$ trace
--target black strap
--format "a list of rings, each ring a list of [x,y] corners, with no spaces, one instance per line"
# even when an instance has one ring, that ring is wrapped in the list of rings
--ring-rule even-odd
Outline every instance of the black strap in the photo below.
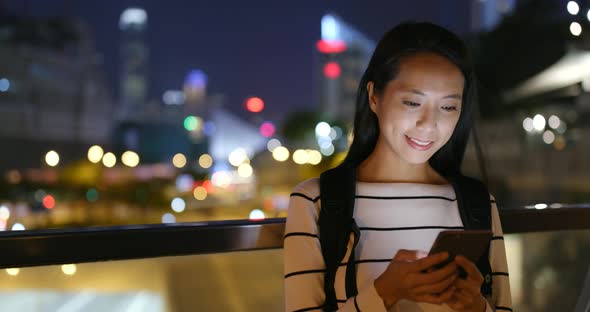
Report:
[[[479,230],[488,230],[492,228],[491,215],[491,208],[489,191],[484,183],[476,179],[460,175],[451,179],[456,195],[461,218],[466,229]],[[482,295],[490,295],[492,291],[492,280],[491,276],[492,270],[489,261],[489,244],[485,251],[476,264],[484,279],[481,289]]]
[[[351,231],[356,225],[353,219],[353,213],[356,189],[356,183],[355,170],[344,164],[320,174],[320,188],[321,208],[318,222],[320,241],[324,260],[326,267],[326,272],[324,278],[324,288],[326,299],[324,310],[329,311],[337,310],[337,304],[334,284],[336,272],[341,261],[345,256]],[[356,274],[354,264],[354,245],[347,269],[347,285],[349,277],[356,278]],[[354,283],[354,290],[356,295],[356,280]],[[358,241],[358,235],[355,233],[355,241]],[[349,269],[353,270],[349,273]]]

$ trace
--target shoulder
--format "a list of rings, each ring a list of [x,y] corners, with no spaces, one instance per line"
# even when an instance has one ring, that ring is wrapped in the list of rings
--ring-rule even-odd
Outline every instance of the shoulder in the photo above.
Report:
[[[290,197],[308,197],[315,202],[319,199],[320,191],[320,178],[313,178],[304,181],[298,184],[293,190]]]
[[[290,200],[287,217],[285,233],[298,232],[317,233],[317,222],[319,214],[319,178],[314,178],[302,182],[295,187],[290,195]]]

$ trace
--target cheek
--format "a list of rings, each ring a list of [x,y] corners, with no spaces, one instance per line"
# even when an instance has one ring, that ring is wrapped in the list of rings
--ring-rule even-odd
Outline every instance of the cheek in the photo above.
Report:
[[[454,131],[458,121],[458,117],[453,119],[445,120],[439,127],[440,131],[441,130],[443,137],[447,140],[451,137]]]

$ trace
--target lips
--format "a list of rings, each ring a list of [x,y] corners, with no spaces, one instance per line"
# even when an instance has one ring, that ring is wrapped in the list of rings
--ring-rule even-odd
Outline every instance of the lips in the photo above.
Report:
[[[433,146],[434,142],[435,141],[424,141],[414,138],[410,137],[406,135],[405,138],[407,143],[413,148],[420,151],[425,151],[429,149]]]

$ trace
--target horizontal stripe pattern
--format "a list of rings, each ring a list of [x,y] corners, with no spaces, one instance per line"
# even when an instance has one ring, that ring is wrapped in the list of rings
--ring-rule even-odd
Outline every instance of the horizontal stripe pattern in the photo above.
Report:
[[[292,276],[300,275],[305,274],[319,273],[323,273],[327,270],[323,269],[313,269],[315,270],[311,270],[297,271],[286,274],[284,277],[286,279]]]
[[[448,201],[452,202],[456,201],[456,199],[448,198],[449,197],[435,196],[382,196],[378,196],[360,195],[356,195],[355,198],[366,199],[387,200],[402,200],[423,199],[439,199]]]
[[[355,220],[361,232],[356,258],[358,295],[346,301],[345,282],[345,271],[350,257],[348,250],[337,271],[335,285],[338,308],[348,311],[384,311],[383,303],[374,289],[373,282],[383,271],[399,249],[428,250],[441,230],[464,230],[457,207],[457,202],[451,187],[427,185],[396,183],[372,185],[364,183],[356,188],[358,193],[355,209]],[[318,179],[311,179],[297,186],[292,193],[285,232],[285,302],[287,311],[304,311],[321,310],[323,303],[323,285],[325,266],[319,243],[317,222],[321,203]],[[495,205],[492,205],[493,235],[490,254],[494,279],[492,296],[490,304],[498,310],[511,311],[510,293],[503,238]],[[407,308],[406,312],[429,311],[427,307],[416,304],[414,308]],[[490,202],[495,204],[493,197]]]
[[[319,238],[317,234],[315,234],[304,232],[292,232],[284,235],[284,239],[288,237],[295,236],[305,236],[310,237]]]
[[[312,198],[302,193],[299,193],[295,192],[290,194],[290,197],[300,197],[308,200],[315,203],[316,202],[320,199],[320,196],[318,196],[314,198]]]
[[[315,307],[312,307],[304,308],[296,310],[293,310],[293,312],[304,312],[309,311],[318,310],[322,311],[323,310],[323,306],[319,306]]]

